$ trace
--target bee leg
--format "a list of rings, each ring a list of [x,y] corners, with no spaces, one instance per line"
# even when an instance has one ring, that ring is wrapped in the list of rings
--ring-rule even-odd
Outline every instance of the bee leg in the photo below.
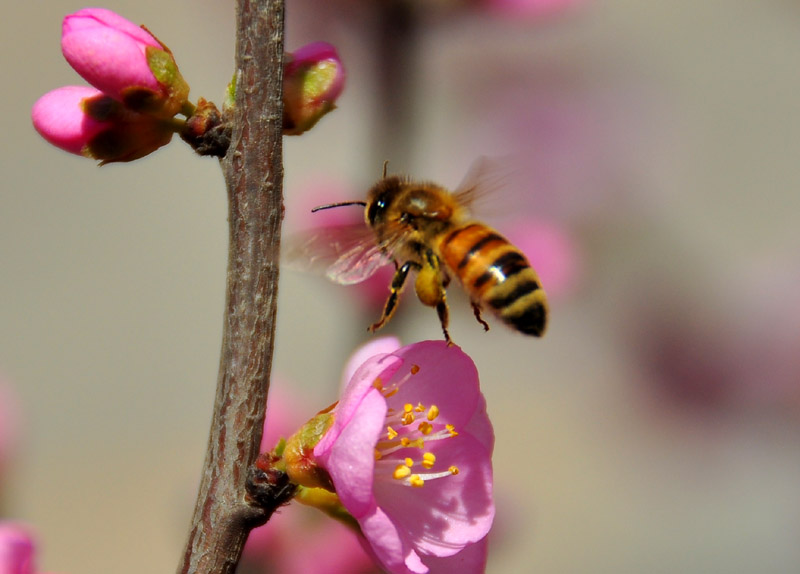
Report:
[[[439,259],[431,250],[424,252],[423,263],[416,278],[415,289],[418,297],[423,304],[436,308],[445,338],[449,346],[453,344],[448,332],[449,314],[445,292],[445,282],[450,280],[442,274]]]
[[[443,293],[442,300],[437,304],[436,309],[441,325],[448,347],[454,344],[448,332],[449,316],[449,311],[445,296]]]
[[[483,327],[485,331],[489,331],[490,328],[488,324],[482,319],[481,314],[481,306],[473,300],[471,303],[474,313],[476,319]]]
[[[390,287],[390,294],[386,302],[380,319],[368,328],[369,332],[374,332],[382,327],[391,318],[395,311],[399,295],[401,293],[409,272],[413,268],[420,268],[417,263],[409,261],[398,267],[393,277]],[[397,266],[396,260],[395,265]]]

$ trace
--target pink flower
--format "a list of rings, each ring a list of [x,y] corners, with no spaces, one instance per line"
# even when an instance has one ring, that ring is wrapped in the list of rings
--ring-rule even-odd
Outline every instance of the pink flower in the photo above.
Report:
[[[32,110],[32,118],[35,129],[50,143],[68,152],[100,160],[105,163],[110,162],[130,161],[148,154],[169,142],[173,134],[171,123],[158,118],[129,111],[116,101],[94,88],[82,86],[66,86],[47,93],[36,102]]]
[[[316,42],[305,46],[287,55],[287,62],[284,67],[284,111],[283,126],[285,135],[298,135],[313,127],[320,118],[335,108],[335,102],[343,90],[345,78],[344,68],[336,50],[332,45],[322,42]]]
[[[8,521],[0,521],[0,574],[45,574],[35,568],[35,546],[33,536],[26,526]]]
[[[62,51],[69,64],[91,85],[134,110],[170,117],[179,112],[187,99],[189,89],[179,72],[171,52],[145,29],[109,10],[98,8],[86,8],[65,17],[62,28]]]
[[[576,4],[580,4],[584,0],[483,0],[483,3],[490,9],[504,15],[515,17],[522,16],[535,17],[546,16],[567,9],[573,8]]]
[[[34,574],[34,546],[32,537],[29,531],[21,525],[10,522],[0,522],[0,574]]]
[[[473,546],[485,539],[494,518],[491,459],[494,438],[474,364],[460,349],[440,341],[427,341],[372,356],[355,371],[333,413],[333,423],[312,451],[317,463],[328,472],[342,504],[358,523],[372,554],[391,573],[423,573],[431,571],[450,571],[457,565],[459,572],[483,572],[486,552]]]

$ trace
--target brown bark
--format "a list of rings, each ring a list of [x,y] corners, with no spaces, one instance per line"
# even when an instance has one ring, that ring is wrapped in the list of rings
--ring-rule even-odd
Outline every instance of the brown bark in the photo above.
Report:
[[[259,452],[273,352],[279,267],[278,257],[283,206],[282,199],[282,96],[284,0],[237,0],[236,72],[237,86],[230,147],[221,162],[228,190],[230,238],[224,330],[217,390],[206,458],[191,529],[178,570],[179,574],[226,574],[234,572],[250,529],[266,520],[280,501],[262,506],[254,504],[245,496],[248,472]]]

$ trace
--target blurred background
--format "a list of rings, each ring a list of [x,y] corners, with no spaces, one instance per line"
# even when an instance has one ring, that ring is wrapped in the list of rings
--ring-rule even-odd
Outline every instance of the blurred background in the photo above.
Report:
[[[800,4],[786,0],[499,2],[421,2],[412,11],[366,0],[288,0],[286,47],[323,39],[337,46],[349,76],[338,109],[305,136],[285,139],[287,231],[311,224],[306,208],[321,203],[362,198],[388,158],[391,170],[455,186],[479,155],[513,157],[518,177],[509,185],[510,213],[490,219],[528,253],[551,299],[551,323],[544,340],[527,339],[494,322],[488,335],[475,322],[466,298],[451,288],[452,337],[477,363],[496,433],[495,478],[498,507],[488,573],[792,572],[800,568],[800,183]],[[60,20],[83,5],[57,0],[9,3],[0,22],[0,59],[4,76],[0,211],[0,503],[3,518],[23,521],[36,530],[41,570],[87,574],[174,572],[188,528],[207,439],[220,347],[227,247],[225,191],[216,160],[198,158],[179,140],[139,162],[99,167],[46,145],[30,125],[30,108],[39,96],[61,85],[83,83],[60,56]],[[283,268],[274,384],[307,416],[334,400],[342,367],[380,311],[371,292]],[[226,1],[107,1],[104,6],[148,27],[173,50],[194,97],[221,102],[233,65],[233,6]],[[385,332],[408,342],[441,337],[435,313],[407,295]]]

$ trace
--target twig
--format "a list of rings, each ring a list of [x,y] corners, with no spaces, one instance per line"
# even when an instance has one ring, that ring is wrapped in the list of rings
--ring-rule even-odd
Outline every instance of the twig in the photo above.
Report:
[[[278,503],[261,507],[247,500],[245,490],[248,470],[258,455],[273,353],[279,267],[278,258],[282,214],[282,74],[284,11],[284,0],[237,0],[236,70],[237,88],[231,144],[227,154],[221,161],[228,189],[230,238],[225,319],[217,392],[206,458],[191,529],[178,572],[182,574],[230,574],[234,572],[250,529],[266,521]]]

